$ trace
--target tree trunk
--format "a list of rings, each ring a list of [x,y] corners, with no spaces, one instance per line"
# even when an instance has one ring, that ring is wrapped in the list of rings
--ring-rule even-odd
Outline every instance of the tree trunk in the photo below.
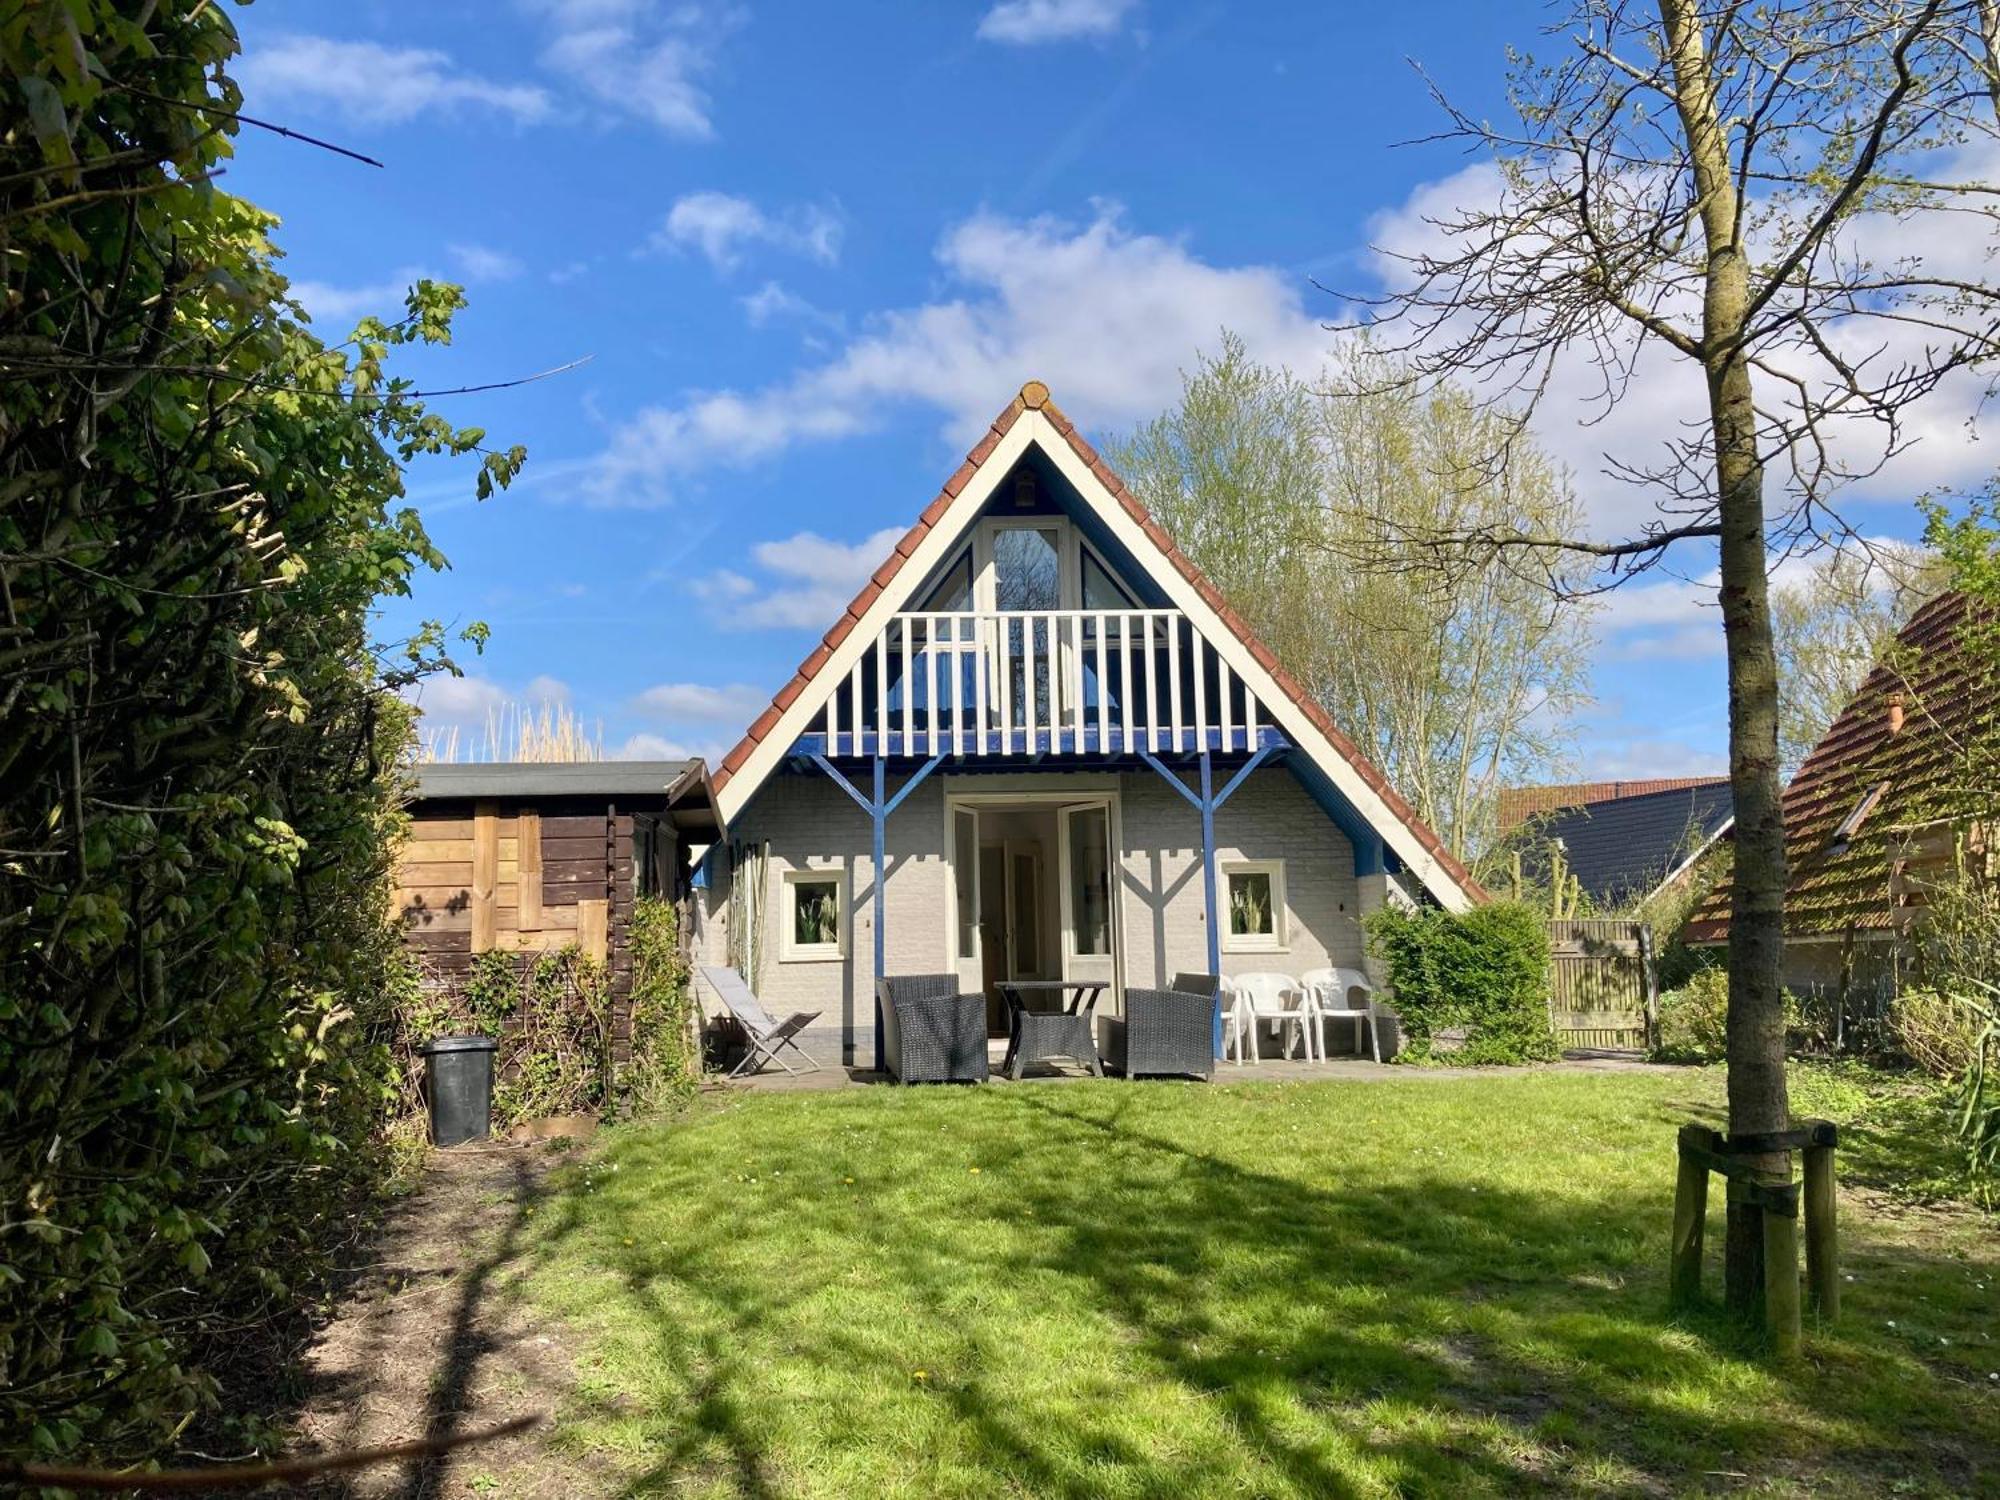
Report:
[[[1741,238],[1739,206],[1697,5],[1688,0],[1658,0],[1677,102],[1696,182],[1707,257],[1701,353],[1706,374],[1715,452],[1720,540],[1721,588],[1729,683],[1730,770],[1734,811],[1734,873],[1728,958],[1727,1081],[1730,1135],[1781,1131],[1788,1127],[1782,987],[1783,912],[1786,878],[1779,776],[1777,672],[1769,600],[1761,465],[1750,367],[1741,342],[1750,304],[1750,262]],[[1725,1267],[1726,1301],[1747,1315],[1762,1307],[1763,1258],[1761,1214],[1730,1204]],[[1751,1163],[1789,1176],[1789,1154],[1781,1153]]]
[[[1782,976],[1784,895],[1787,880],[1780,796],[1776,661],[1769,607],[1761,467],[1757,460],[1748,366],[1735,358],[1711,379],[1722,528],[1720,596],[1726,636],[1729,690],[1730,759],[1735,851],[1728,966],[1727,1083],[1730,1134],[1778,1132],[1788,1128]],[[1729,1204],[1725,1272],[1726,1299],[1731,1308],[1750,1316],[1761,1307],[1763,1284],[1761,1213]],[[1753,1163],[1789,1178],[1789,1155],[1780,1153]]]

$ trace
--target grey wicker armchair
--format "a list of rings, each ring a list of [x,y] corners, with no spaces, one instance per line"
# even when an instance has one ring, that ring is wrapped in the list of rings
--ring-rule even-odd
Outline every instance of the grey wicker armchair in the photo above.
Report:
[[[1099,1018],[1099,1043],[1106,1065],[1130,1078],[1145,1075],[1188,1075],[1210,1080],[1214,1070],[1214,1020],[1217,1001],[1214,985],[1204,991],[1196,985],[1181,986],[1178,981],[1206,976],[1176,976],[1176,988],[1165,990],[1128,988],[1124,993],[1124,1016]]]
[[[884,1059],[889,1072],[901,1082],[985,1082],[989,1076],[985,1001],[982,995],[963,993],[955,973],[883,977],[878,983],[884,1033]]]

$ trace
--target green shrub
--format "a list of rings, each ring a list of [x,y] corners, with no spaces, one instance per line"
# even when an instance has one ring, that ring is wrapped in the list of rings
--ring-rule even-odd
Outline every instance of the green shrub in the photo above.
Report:
[[[381,601],[442,560],[403,498],[403,463],[419,454],[484,452],[483,485],[506,481],[520,457],[427,413],[391,362],[401,346],[446,342],[459,290],[426,282],[354,337],[315,338],[277,268],[270,215],[216,187],[243,100],[225,72],[238,48],[228,6],[70,0],[8,8],[0,45],[8,86],[0,139],[0,346],[53,374],[0,381],[0,594],[0,702],[0,1350],[0,1458],[139,1460],[186,1434],[263,1325],[306,1303],[378,1160],[374,1146],[393,1082],[386,1041],[399,935],[388,913],[409,709],[397,691],[439,665],[439,629],[400,646],[379,637]]]
[[[1448,1054],[1452,1063],[1503,1064],[1556,1059],[1560,1054],[1548,1017],[1549,938],[1544,914],[1522,903],[1494,902],[1459,914],[1431,908],[1412,912],[1389,907],[1370,916],[1367,927],[1371,950],[1386,960],[1409,1060],[1423,1062],[1441,1054],[1435,1042],[1440,1031],[1464,1029],[1464,1045]]]
[[[1726,1029],[1728,982],[1725,970],[1717,966],[1695,970],[1681,987],[1663,993],[1659,1001],[1659,1037],[1654,1056],[1661,1061],[1693,1063],[1720,1061],[1726,1054]]]
[[[1728,976],[1723,966],[1712,966],[1696,969],[1681,987],[1664,993],[1659,1000],[1659,1042],[1654,1052],[1655,1060],[1682,1063],[1706,1063],[1724,1060],[1727,1050]],[[1798,998],[1787,990],[1782,998],[1787,1029],[1800,1025],[1801,1009]]]
[[[1910,988],[1897,995],[1889,1008],[1888,1027],[1897,1049],[1923,1071],[1937,1079],[1952,1082],[1962,1079],[1974,1063],[1983,1021],[1974,1003],[1962,996],[1931,988]]]
[[[631,1002],[631,1058],[620,1079],[621,1094],[633,1108],[659,1108],[688,1098],[699,1083],[701,1071],[693,995],[688,966],[680,948],[678,914],[670,900],[645,896],[636,902],[629,932],[633,963]]]
[[[495,949],[477,956],[462,981],[417,969],[417,978],[398,1002],[397,1049],[402,1071],[402,1110],[411,1116],[421,1111],[424,1062],[417,1049],[436,1036],[451,1034],[487,1035],[498,1039],[492,1107],[495,1126],[503,1130],[528,1120],[604,1112],[608,1103],[606,1086],[609,1045],[608,971],[573,946],[529,956]]]

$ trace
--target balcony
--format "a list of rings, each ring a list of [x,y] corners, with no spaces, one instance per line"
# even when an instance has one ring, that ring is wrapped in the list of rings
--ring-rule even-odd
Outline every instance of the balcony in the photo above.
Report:
[[[808,733],[822,753],[836,758],[957,756],[1006,757],[1160,755],[1201,751],[1252,753],[1272,734],[1257,698],[1180,611],[1159,609],[1079,609],[1026,612],[899,613],[864,651]]]

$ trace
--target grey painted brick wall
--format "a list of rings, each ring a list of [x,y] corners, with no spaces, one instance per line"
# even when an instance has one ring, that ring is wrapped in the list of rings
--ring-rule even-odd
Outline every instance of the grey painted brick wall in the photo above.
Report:
[[[1082,796],[1114,787],[1118,795],[1118,894],[1125,984],[1157,987],[1177,971],[1208,968],[1198,814],[1149,770],[1123,774],[1050,772],[1008,778],[938,772],[919,787],[887,823],[887,962],[889,973],[934,972],[952,968],[945,798],[948,792],[1073,791]],[[869,1066],[874,1047],[872,899],[869,820],[849,797],[822,775],[778,775],[770,779],[731,827],[731,840],[747,847],[769,841],[765,950],[756,988],[773,1014],[816,1009],[822,1017],[806,1035],[807,1050],[824,1062]],[[1216,816],[1217,863],[1240,859],[1284,860],[1289,942],[1284,952],[1224,952],[1224,974],[1271,970],[1294,974],[1331,964],[1359,967],[1364,959],[1351,845],[1286,769],[1256,771]],[[779,943],[784,871],[836,869],[846,874],[851,911],[844,954],[839,960],[786,960]],[[725,860],[715,859],[700,910],[696,944],[701,963],[727,963],[728,878]]]

